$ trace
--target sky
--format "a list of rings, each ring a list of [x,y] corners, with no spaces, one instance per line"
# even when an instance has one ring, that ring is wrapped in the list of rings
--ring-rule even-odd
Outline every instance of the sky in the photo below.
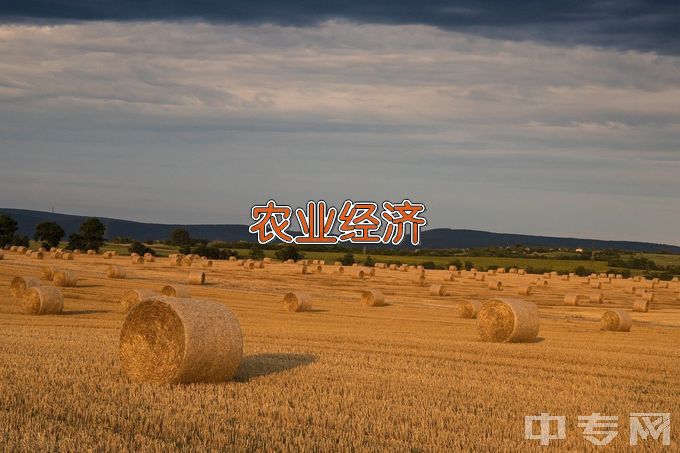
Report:
[[[466,228],[502,232],[658,242],[680,245],[680,7],[678,2],[605,1],[601,2],[491,1],[436,2],[394,1],[234,1],[11,1],[0,2],[0,207],[14,207],[166,223],[249,223],[250,207],[271,200],[296,207],[320,198],[338,206],[344,201],[418,200],[427,206],[428,227]]]

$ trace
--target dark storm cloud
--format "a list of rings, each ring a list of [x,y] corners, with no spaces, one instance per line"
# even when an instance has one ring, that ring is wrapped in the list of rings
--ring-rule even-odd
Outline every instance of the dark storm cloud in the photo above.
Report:
[[[213,22],[247,24],[271,23],[279,25],[304,26],[313,25],[332,19],[342,19],[360,23],[404,24],[421,24],[501,39],[532,40],[568,45],[582,44],[657,52],[667,54],[680,54],[680,4],[677,0],[669,1],[616,0],[610,1],[547,1],[543,0],[521,1],[496,0],[492,1],[448,1],[386,0],[372,1],[358,0],[300,1],[270,0],[262,1],[244,0],[216,2],[211,0],[92,1],[88,0],[11,0],[0,2],[0,18],[6,22],[29,21],[113,20],[118,21],[158,20],[167,21],[199,20]]]

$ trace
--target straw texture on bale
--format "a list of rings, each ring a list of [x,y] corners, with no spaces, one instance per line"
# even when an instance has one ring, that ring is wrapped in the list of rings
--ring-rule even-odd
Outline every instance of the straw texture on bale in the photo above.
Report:
[[[180,298],[191,298],[190,292],[187,288],[180,285],[167,285],[161,288],[161,294],[165,296]]]
[[[523,286],[518,288],[518,294],[521,295],[527,296],[531,295],[533,290],[533,286],[529,285],[530,286]]]
[[[134,306],[142,302],[146,301],[151,300],[159,295],[155,291],[148,289],[137,289],[126,291],[121,298],[121,307],[124,312],[128,311]]]
[[[203,285],[205,282],[205,273],[200,271],[194,271],[189,273],[188,279],[188,283],[194,285]]]
[[[372,268],[368,268],[367,273],[368,271],[368,275],[372,277],[375,276],[376,270],[374,267],[370,267]]]
[[[44,255],[43,252],[39,251],[35,252],[32,252],[30,256],[33,259],[41,260],[44,259]]]
[[[64,253],[63,253],[61,258],[64,260],[66,260],[70,261],[74,259],[74,254],[72,253],[66,252]]]
[[[361,297],[361,301],[363,305],[375,307],[376,306],[381,306],[385,305],[385,301],[384,296],[380,290],[367,290],[362,292]]]
[[[29,288],[39,286],[41,286],[41,282],[39,278],[35,277],[24,277],[18,276],[13,278],[10,284],[10,295],[16,297],[23,297]]]
[[[420,275],[415,279],[415,283],[420,286],[425,286],[426,282],[427,281],[425,276],[424,275]]]
[[[155,256],[150,253],[145,253],[143,257],[145,262],[155,262]]]
[[[482,302],[478,301],[471,300],[469,301],[463,301],[458,304],[458,312],[460,317],[463,318],[472,319],[477,318],[479,312],[482,306]]]
[[[548,281],[544,279],[542,280],[538,279],[540,280],[536,280],[534,283],[535,286],[544,287],[549,285]]]
[[[359,279],[364,279],[365,275],[365,271],[362,269],[358,269],[354,274],[354,278]]]
[[[9,252],[17,252],[18,250],[18,246],[11,246],[9,250],[11,251]]]
[[[66,270],[59,270],[53,274],[53,281],[56,286],[65,287],[73,287],[77,286],[77,279],[78,281],[77,275],[74,271]]]
[[[589,295],[589,299],[591,303],[600,303],[598,304],[604,303],[605,298],[604,293],[593,293]]]
[[[19,246],[18,248],[17,246],[16,252],[23,254],[25,253],[27,249],[23,246]]]
[[[526,270],[524,269],[520,269],[517,271],[518,275],[524,275],[526,274]]]
[[[390,264],[389,266],[389,270],[396,271],[398,268],[396,264]]]
[[[475,275],[475,280],[480,281],[485,281],[485,274],[482,274],[480,273]]]
[[[144,257],[138,255],[136,256],[132,256],[131,259],[131,263],[134,264],[143,264],[145,260]]]
[[[95,255],[97,254],[95,250],[91,249],[90,249],[88,250],[87,251],[87,255]]]
[[[445,286],[436,284],[430,286],[430,295],[433,296],[437,296],[441,297],[447,295],[447,290]]]
[[[114,256],[112,252],[110,251],[108,251],[103,253],[103,258],[106,259],[112,259],[113,255]]]
[[[61,269],[55,266],[51,266],[47,265],[49,266],[43,266],[42,271],[43,279],[50,281],[52,281],[55,272],[59,271]]]
[[[284,295],[283,302],[283,307],[285,310],[297,312],[303,311],[307,311],[311,310],[312,306],[311,298],[307,293],[301,292],[289,292]]]
[[[589,299],[588,296],[579,294],[569,294],[564,297],[564,302],[566,305],[577,306]]]
[[[534,341],[539,331],[539,320],[538,309],[533,303],[517,299],[493,299],[483,304],[478,315],[478,327],[480,335],[483,341],[496,342],[529,342]]]
[[[633,304],[633,311],[636,312],[648,312],[649,308],[650,301],[643,299],[636,299]]]
[[[451,273],[446,274],[443,278],[444,281],[455,281],[455,275],[453,272],[449,272]]]
[[[63,296],[59,289],[51,286],[36,286],[28,289],[23,297],[22,304],[23,309],[26,313],[38,315],[51,314],[60,314],[63,310]]]
[[[600,330],[610,331],[629,332],[632,326],[632,319],[626,311],[618,309],[612,309],[604,312],[600,321]]]
[[[340,274],[344,274],[345,269],[343,268],[345,267],[340,266],[339,268],[338,266],[337,272]]]
[[[213,267],[213,261],[211,260],[204,260],[201,262],[201,266],[205,268],[209,268]]]
[[[643,300],[650,302],[653,302],[655,298],[655,294],[650,292],[643,292],[641,296]]]
[[[109,278],[120,279],[124,279],[126,276],[126,271],[124,267],[117,265],[109,265],[107,271],[107,275]]]
[[[498,280],[492,280],[488,282],[488,288],[492,290],[500,291],[504,288],[503,287],[502,281]]]
[[[174,384],[198,382],[221,382],[231,379],[237,371],[243,355],[243,338],[238,320],[224,304],[208,301],[159,297],[145,301],[133,307],[128,314],[122,328],[120,338],[120,359],[124,373],[133,381],[163,384]]]

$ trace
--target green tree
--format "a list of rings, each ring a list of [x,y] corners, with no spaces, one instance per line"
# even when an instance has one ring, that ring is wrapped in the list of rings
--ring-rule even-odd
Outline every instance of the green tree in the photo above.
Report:
[[[13,243],[14,236],[18,228],[17,222],[11,217],[3,214],[4,215],[0,215],[0,248]]]
[[[79,232],[69,235],[69,243],[67,247],[72,250],[76,249],[87,250],[91,249],[98,250],[105,242],[104,236],[106,229],[105,225],[97,218],[93,217],[87,219],[80,225]]]
[[[261,260],[265,257],[265,253],[259,245],[255,244],[251,248],[249,255],[250,258],[254,260]]]
[[[374,267],[375,265],[375,261],[369,254],[365,260],[363,264],[367,267]]]
[[[154,250],[148,247],[140,242],[136,241],[132,241],[129,247],[128,248],[130,254],[135,253],[136,253],[142,256],[147,253],[149,253],[153,255],[153,256],[157,256]]]
[[[342,265],[345,266],[350,266],[354,264],[355,260],[354,255],[351,253],[346,253],[341,259]]]
[[[275,255],[278,260],[285,261],[291,259],[297,261],[304,258],[304,255],[299,251],[298,247],[292,244],[289,244],[282,247],[275,251]]]
[[[53,247],[57,247],[62,239],[65,235],[65,232],[63,228],[55,222],[45,221],[36,225],[34,237],[34,241],[43,241],[43,246],[47,248]]]
[[[170,240],[173,245],[182,246],[189,246],[193,243],[189,233],[186,229],[180,228],[176,228],[178,229],[173,230],[170,237]]]

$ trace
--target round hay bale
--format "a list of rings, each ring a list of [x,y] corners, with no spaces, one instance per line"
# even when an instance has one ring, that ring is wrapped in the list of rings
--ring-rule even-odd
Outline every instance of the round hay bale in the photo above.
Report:
[[[137,255],[135,256],[131,256],[131,263],[137,265],[144,264],[145,260],[144,257]]]
[[[16,248],[17,253],[24,254],[26,253],[27,248],[23,246],[20,246]]]
[[[161,295],[166,296],[178,298],[191,298],[191,295],[189,289],[183,286],[179,285],[164,285],[161,290]]]
[[[605,298],[604,293],[593,293],[589,295],[589,301],[592,303],[596,303],[600,304],[604,303]]]
[[[90,249],[86,251],[87,255],[95,255],[98,253],[95,251],[96,250]]]
[[[232,255],[230,257],[229,255],[228,261],[237,261],[237,257]]]
[[[643,299],[636,299],[633,304],[633,311],[636,312],[648,312],[649,310],[650,301]]]
[[[461,318],[472,319],[477,318],[479,312],[482,306],[482,302],[473,300],[469,300],[458,303],[458,313]]]
[[[389,270],[394,271],[398,270],[398,268],[397,264],[391,264],[388,266]]]
[[[256,261],[254,261],[254,268],[259,269],[264,269],[264,261],[260,260]]]
[[[18,246],[11,246],[9,250],[11,251],[9,252],[17,252],[18,250]]]
[[[644,300],[651,303],[652,302],[653,302],[655,298],[655,294],[650,292],[645,292],[641,294],[642,300]]]
[[[617,309],[604,311],[600,321],[600,329],[606,331],[610,331],[629,332],[632,326],[632,319],[628,313],[623,310]]]
[[[442,297],[447,295],[447,290],[445,286],[443,285],[433,284],[435,285],[431,285],[429,291],[431,296],[433,296]]]
[[[415,283],[420,286],[425,286],[426,284],[426,278],[424,275],[420,275],[415,279]]]
[[[194,285],[203,285],[205,282],[205,273],[201,271],[191,271],[188,277],[188,283]]]
[[[212,268],[213,266],[213,261],[211,260],[204,260],[201,262],[201,266],[205,268]]]
[[[145,253],[143,257],[145,262],[155,262],[155,256],[152,254],[148,252],[146,253]]]
[[[450,273],[444,276],[443,279],[445,281],[455,281],[455,274],[452,272],[450,272]]]
[[[317,265],[316,268],[316,272],[318,273],[322,273],[323,271],[323,266],[321,265]]]
[[[124,372],[132,381],[165,384],[174,384],[200,382],[221,382],[231,379],[238,369],[243,353],[243,338],[238,320],[225,305],[210,301],[158,297],[139,303],[129,311],[122,328],[120,338],[120,360]]]
[[[517,268],[510,268],[508,272],[508,273],[513,274],[517,274]]]
[[[533,286],[531,285],[527,285],[529,286],[523,286],[518,288],[518,294],[520,295],[529,296],[531,295],[533,291]]]
[[[299,269],[301,274],[307,274],[308,272],[308,268],[307,264],[302,264]]]
[[[526,270],[524,269],[518,269],[517,273],[519,274],[517,275],[524,275],[526,274]]]
[[[334,266],[342,266],[342,262],[340,261],[335,261],[334,264]]]
[[[60,268],[53,266],[48,265],[42,267],[42,278],[45,280],[52,281],[54,273],[60,270]]]
[[[69,270],[60,270],[53,273],[53,281],[55,286],[64,287],[73,287],[77,286],[77,280],[78,280],[76,272]]]
[[[109,265],[107,271],[107,275],[109,278],[120,279],[124,279],[126,276],[126,271],[124,267],[116,265]]]
[[[533,303],[517,299],[494,299],[483,303],[478,315],[478,326],[480,335],[483,341],[496,342],[529,342],[534,341],[539,331],[540,322],[537,308]]]
[[[338,267],[337,272],[340,274],[344,274],[345,270],[343,266],[339,266],[341,267]]]
[[[478,281],[484,282],[485,280],[486,275],[481,273],[479,273],[475,275],[475,280]]]
[[[132,307],[144,301],[151,300],[158,295],[155,291],[148,289],[136,289],[126,291],[121,298],[121,307],[124,312],[128,312]]]
[[[564,303],[567,305],[574,306],[578,306],[583,302],[589,299],[588,296],[579,294],[569,294],[564,297]]]
[[[289,292],[284,295],[283,302],[283,307],[285,310],[297,312],[303,311],[307,311],[311,310],[312,306],[311,298],[307,293],[301,292]]]
[[[487,271],[487,275],[494,275],[496,274],[496,270],[492,269],[488,269]]]
[[[374,267],[370,267],[372,268],[368,268],[367,271],[368,275],[372,277],[375,276],[376,270]]]
[[[488,287],[490,290],[501,291],[502,291],[503,287],[502,281],[498,280],[493,280],[488,282]]]
[[[34,287],[41,286],[41,282],[39,278],[35,277],[26,277],[18,276],[13,278],[10,284],[9,290],[11,296],[16,297],[23,297],[29,288]]]
[[[130,255],[131,258],[135,258],[141,256],[136,252],[132,252]]]
[[[44,255],[43,252],[38,251],[36,252],[32,252],[30,256],[33,259],[42,260],[44,259]]]
[[[546,279],[550,279],[552,275],[550,272],[546,272],[548,273],[543,273],[543,278]]]
[[[549,284],[547,280],[543,279],[538,279],[531,283],[535,286],[540,287],[545,287]]]
[[[458,270],[457,266],[453,265],[450,265],[448,268],[448,269],[450,272],[454,272]]]
[[[74,249],[73,252],[74,255],[79,255],[81,254],[81,250],[79,249]]]
[[[365,271],[362,269],[357,269],[354,274],[354,278],[359,279],[364,279],[365,275]]]
[[[74,254],[71,252],[64,252],[61,257],[63,260],[67,260],[70,261],[74,259]]]
[[[567,274],[563,275],[561,277],[562,282],[563,281],[570,281],[570,276]]]
[[[272,262],[272,258],[268,257],[264,257],[266,258],[263,258],[263,262],[267,264],[270,264]]]
[[[506,272],[505,268],[501,267],[500,267],[496,269],[496,273],[500,274],[504,274]]]
[[[23,297],[22,304],[23,309],[26,313],[38,315],[51,314],[60,314],[63,310],[63,304],[64,300],[61,291],[57,288],[50,286],[35,286],[28,289]]]
[[[362,292],[361,297],[361,301],[363,305],[372,307],[381,306],[385,305],[385,301],[384,296],[380,290],[366,290]]]
[[[104,259],[112,259],[113,255],[114,256],[112,251],[108,251],[104,252],[103,255],[102,255]]]

